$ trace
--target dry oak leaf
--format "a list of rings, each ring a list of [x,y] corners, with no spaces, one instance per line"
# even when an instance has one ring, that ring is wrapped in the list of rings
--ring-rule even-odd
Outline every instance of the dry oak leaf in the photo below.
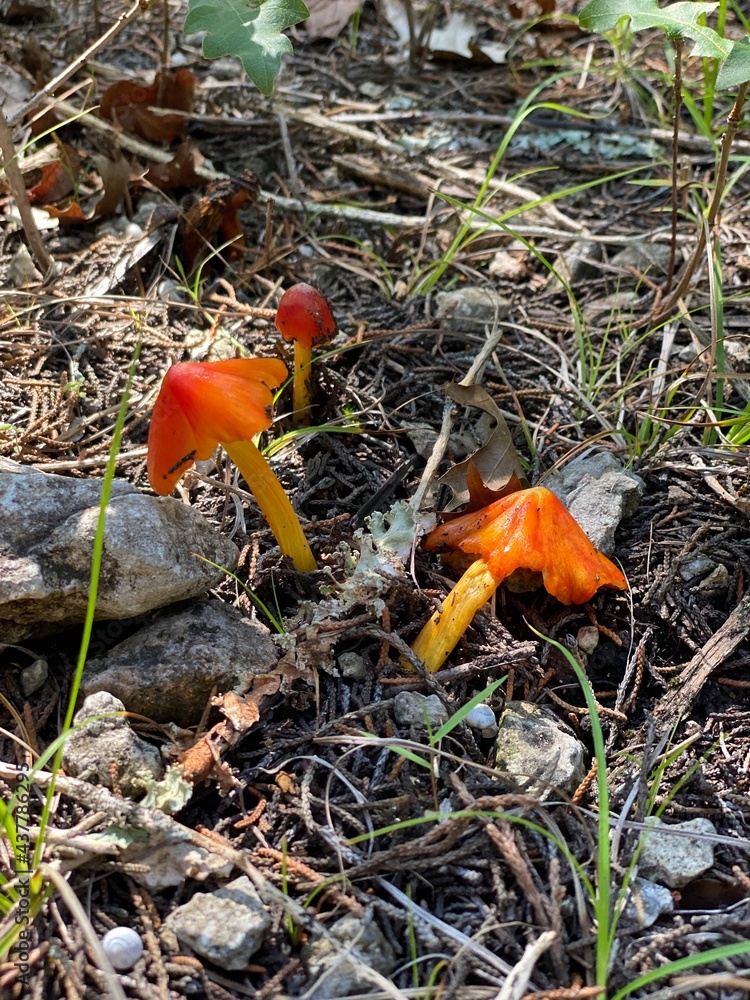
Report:
[[[171,142],[182,132],[185,122],[184,114],[162,114],[150,109],[155,108],[167,108],[186,113],[193,112],[195,76],[189,69],[181,68],[175,72],[165,71],[157,73],[151,86],[132,80],[121,80],[111,85],[102,95],[101,114],[118,125],[124,130],[151,141],[161,140]]]
[[[60,144],[60,157],[42,167],[40,180],[28,190],[29,201],[33,204],[41,202],[49,204],[59,201],[72,193],[78,183],[81,173],[81,158],[76,149],[66,144]]]
[[[440,484],[448,486],[453,492],[453,496],[446,509],[446,513],[468,505],[468,510],[478,509],[510,493],[529,486],[509,428],[502,413],[486,389],[478,385],[466,386],[455,382],[442,387],[443,391],[449,398],[462,405],[476,408],[488,414],[496,424],[480,448],[465,460],[457,464],[438,480]]]
[[[61,208],[51,205],[42,205],[43,209],[52,217],[59,219],[61,225],[76,225],[85,223],[95,218],[105,218],[115,213],[127,190],[131,168],[127,160],[119,152],[115,161],[98,154],[92,154],[92,159],[95,163],[101,179],[103,191],[98,201],[92,205],[90,200],[85,209],[77,200],[73,200],[66,206]]]
[[[362,0],[306,0],[306,5],[310,14],[303,24],[310,39],[326,38],[333,39],[337,37],[346,26],[352,16],[359,8]]]
[[[244,246],[244,233],[237,212],[244,204],[253,204],[257,199],[259,188],[258,178],[250,171],[246,171],[241,177],[211,184],[205,194],[194,203],[186,212],[180,226],[182,238],[182,257],[188,271],[192,271],[198,263],[212,252],[215,242],[222,244],[231,243],[226,256],[240,256]]]
[[[232,748],[261,717],[261,704],[264,699],[274,696],[282,685],[283,677],[279,672],[262,676],[256,681],[251,691],[242,697],[231,691],[213,698],[211,703],[224,714],[225,718],[219,722],[182,755],[181,761],[184,779],[194,785],[206,781],[212,777],[218,781],[221,789],[225,792],[233,787],[234,781],[228,765],[221,760],[222,755]]]
[[[149,168],[143,179],[160,190],[165,191],[180,187],[187,187],[200,186],[206,184],[206,179],[196,172],[203,163],[205,159],[196,145],[187,140],[178,147],[172,160],[167,163],[157,164]]]

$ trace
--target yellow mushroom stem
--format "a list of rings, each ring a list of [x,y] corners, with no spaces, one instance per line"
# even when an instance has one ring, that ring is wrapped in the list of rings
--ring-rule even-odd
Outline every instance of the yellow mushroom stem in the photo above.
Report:
[[[222,442],[223,447],[244,478],[248,488],[252,492],[274,535],[284,555],[289,556],[297,569],[303,573],[317,570],[317,565],[298,518],[280,482],[256,446],[250,441],[238,441],[229,443]]]
[[[307,426],[309,422],[311,405],[312,365],[312,348],[297,341],[294,346],[293,412],[293,427]]]
[[[437,671],[452,651],[480,608],[490,599],[500,582],[491,574],[487,565],[482,559],[477,559],[466,571],[453,589],[444,600],[441,609],[427,622],[412,646],[413,651],[424,663],[429,672]]]

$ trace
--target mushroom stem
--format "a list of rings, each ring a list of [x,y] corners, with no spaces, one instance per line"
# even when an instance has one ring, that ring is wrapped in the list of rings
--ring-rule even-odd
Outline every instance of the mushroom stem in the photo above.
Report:
[[[294,346],[293,412],[293,424],[295,428],[308,425],[311,406],[312,358],[312,348],[298,341]]]
[[[470,566],[444,600],[441,609],[427,622],[412,646],[414,653],[421,658],[429,672],[437,671],[452,651],[478,611],[490,598],[499,585],[483,559],[477,559]]]
[[[237,441],[229,443],[222,442],[223,447],[244,478],[247,486],[255,498],[271,529],[284,555],[289,556],[297,569],[302,572],[311,572],[317,569],[317,565],[298,518],[280,482],[257,447],[250,441]]]

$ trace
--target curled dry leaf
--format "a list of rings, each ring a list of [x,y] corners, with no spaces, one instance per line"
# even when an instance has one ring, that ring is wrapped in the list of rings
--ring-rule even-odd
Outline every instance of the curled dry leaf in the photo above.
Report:
[[[66,144],[61,144],[59,158],[43,166],[40,180],[28,190],[29,201],[33,204],[41,202],[47,204],[56,202],[66,197],[72,193],[78,183],[81,173],[81,159],[76,149]]]
[[[161,140],[171,142],[182,132],[185,120],[184,114],[159,114],[150,108],[167,108],[186,113],[192,112],[193,108],[195,85],[195,76],[189,69],[181,68],[175,72],[165,71],[156,74],[154,81],[150,86],[134,80],[121,80],[110,86],[102,95],[101,106],[102,115],[127,131],[151,141]]]
[[[327,38],[332,39],[337,37],[346,26],[353,15],[361,5],[362,0],[306,0],[306,5],[310,14],[303,24],[310,39]]]
[[[144,176],[144,180],[160,190],[165,191],[181,187],[203,186],[207,180],[196,172],[203,163],[205,159],[197,147],[187,139],[178,147],[172,160],[167,163],[157,164],[151,167]]]
[[[259,678],[250,692],[242,697],[233,692],[214,697],[211,702],[226,716],[184,753],[181,760],[184,779],[194,785],[206,781],[212,777],[217,780],[222,788],[226,788],[229,777],[227,767],[221,760],[222,755],[232,748],[252,726],[260,720],[263,701],[277,694],[284,678],[281,673],[272,673]]]
[[[75,199],[66,206],[60,207],[49,205],[42,206],[51,217],[59,219],[61,225],[77,225],[85,223],[95,218],[105,218],[115,213],[126,193],[130,176],[130,163],[119,153],[114,161],[102,155],[95,154],[91,157],[95,164],[101,178],[103,193],[99,199],[93,204],[89,201],[86,209]]]
[[[480,508],[510,493],[528,486],[518,453],[514,445],[511,432],[502,413],[486,389],[477,385],[465,386],[454,382],[442,388],[449,398],[462,405],[474,407],[490,415],[495,420],[495,425],[486,440],[474,454],[455,466],[437,481],[453,490],[453,496],[446,509],[449,513],[462,506],[472,510]]]
[[[189,272],[218,245],[232,241],[228,256],[239,256],[244,246],[244,232],[237,213],[242,206],[253,204],[257,199],[259,188],[258,178],[248,170],[239,178],[212,184],[201,198],[187,210],[180,227],[183,244],[182,257]]]

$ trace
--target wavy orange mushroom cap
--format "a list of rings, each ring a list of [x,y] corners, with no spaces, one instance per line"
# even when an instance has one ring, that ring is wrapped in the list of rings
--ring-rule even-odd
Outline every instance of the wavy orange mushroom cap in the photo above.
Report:
[[[195,461],[208,459],[220,442],[238,468],[266,518],[284,554],[290,556],[298,569],[309,572],[317,567],[298,519],[280,483],[251,439],[272,424],[273,390],[287,378],[287,367],[279,359],[235,359],[215,362],[188,362],[171,366],[164,377],[154,409],[149,431],[147,467],[149,483],[157,494],[165,496],[171,493],[180,477]]]
[[[563,604],[583,604],[602,587],[624,590],[628,585],[623,573],[604,555],[596,549],[575,520],[555,494],[542,486],[512,493],[481,510],[464,515],[436,528],[426,536],[423,545],[426,550],[456,549],[478,557],[444,601],[441,610],[429,620],[412,647],[431,671],[437,670],[453,649],[478,609],[487,601],[497,587],[517,569],[525,569],[541,573],[545,589]]]
[[[307,423],[311,401],[310,377],[313,347],[326,343],[336,334],[336,323],[326,300],[318,290],[306,283],[299,283],[290,287],[282,296],[276,313],[275,324],[282,337],[287,341],[294,343],[294,373],[293,402],[295,427]]]

